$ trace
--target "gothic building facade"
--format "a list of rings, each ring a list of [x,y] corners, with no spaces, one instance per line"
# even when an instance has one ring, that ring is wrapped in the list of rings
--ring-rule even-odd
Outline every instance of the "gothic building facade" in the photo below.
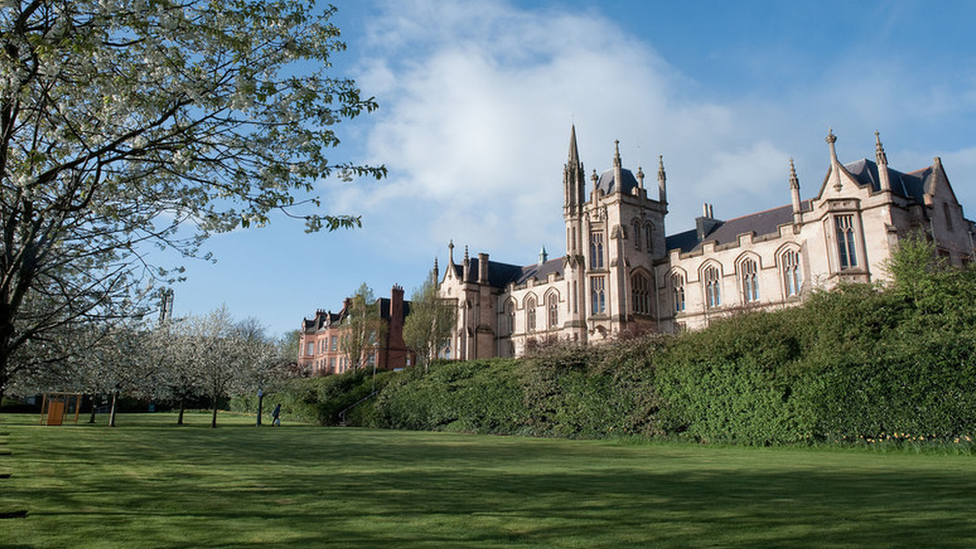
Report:
[[[563,173],[566,255],[550,260],[543,249],[535,265],[515,265],[490,260],[486,252],[470,258],[466,247],[461,263],[455,263],[452,242],[447,267],[441,279],[435,262],[439,296],[458,307],[457,328],[443,356],[464,359],[522,355],[531,344],[558,341],[596,343],[626,334],[653,331],[667,332],[705,327],[713,319],[744,308],[774,309],[798,303],[815,288],[830,288],[840,283],[886,281],[885,263],[901,240],[915,233],[926,234],[936,245],[940,255],[957,266],[973,260],[973,222],[965,218],[938,156],[931,166],[906,173],[890,168],[880,138],[876,132],[876,158],[843,164],[837,158],[834,133],[828,134],[829,167],[816,198],[801,200],[798,178],[791,162],[789,178],[790,204],[728,220],[716,219],[711,205],[705,204],[693,230],[667,235],[665,222],[668,204],[664,160],[659,158],[656,191],[649,194],[641,167],[635,173],[623,167],[617,146],[611,170],[590,176],[592,187],[587,195],[585,172],[577,150],[575,126],[571,133],[568,160]]]

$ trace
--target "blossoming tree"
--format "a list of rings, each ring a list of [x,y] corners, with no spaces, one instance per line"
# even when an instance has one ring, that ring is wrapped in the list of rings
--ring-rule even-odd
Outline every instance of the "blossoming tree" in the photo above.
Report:
[[[212,233],[266,223],[274,210],[304,220],[308,231],[359,226],[358,216],[320,214],[320,202],[310,195],[317,180],[331,175],[383,177],[386,168],[336,161],[327,155],[338,143],[335,124],[377,107],[372,98],[364,98],[353,81],[327,75],[331,55],[345,48],[330,18],[336,9],[301,0],[7,0],[0,3],[0,398],[12,374],[34,367],[30,347],[67,323],[132,314],[146,296],[135,290],[154,278],[166,283],[179,275],[179,266],[159,264],[145,253],[154,246],[173,248],[186,255],[198,254],[203,240]]]

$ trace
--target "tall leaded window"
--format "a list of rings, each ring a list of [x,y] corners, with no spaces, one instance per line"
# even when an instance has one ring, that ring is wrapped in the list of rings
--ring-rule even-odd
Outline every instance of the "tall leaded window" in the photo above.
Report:
[[[554,293],[552,293],[547,296],[548,328],[553,329],[557,328],[559,320],[558,301],[558,296]]]
[[[529,297],[526,302],[526,330],[530,332],[535,331],[536,327],[536,301],[534,297]]]
[[[600,314],[605,312],[606,308],[606,300],[605,277],[601,276],[591,277],[591,310],[592,314]]]
[[[507,301],[505,307],[505,324],[506,332],[509,336],[515,332],[515,303],[512,301]]]
[[[596,269],[604,268],[604,242],[602,232],[593,232],[590,236],[590,267]]]
[[[854,225],[854,219],[853,215],[843,215],[835,217],[840,265],[841,269],[853,268],[858,266]]]
[[[634,221],[633,226],[633,231],[635,246],[635,250],[641,250],[642,248],[641,240],[642,234],[642,229],[641,225],[639,221]]]
[[[954,229],[950,206],[948,203],[943,203],[944,216],[945,218],[947,228],[950,232]]]
[[[703,281],[705,289],[706,304],[708,308],[713,308],[721,305],[721,300],[720,277],[718,268],[714,266],[708,266],[703,273]]]
[[[671,284],[672,302],[676,313],[684,312],[686,307],[685,296],[685,280],[683,275],[676,273],[671,276]]]
[[[781,256],[782,266],[782,273],[786,298],[799,295],[802,281],[800,268],[799,255],[796,251],[791,250],[786,252]]]
[[[646,251],[650,254],[653,250],[653,225],[649,224],[644,226],[645,232]]]
[[[650,285],[648,277],[641,273],[636,273],[631,277],[632,295],[632,306],[634,314],[641,314],[645,315],[650,314]]]
[[[741,282],[744,301],[747,303],[752,303],[758,301],[759,297],[758,274],[757,264],[755,260],[751,259],[746,259],[740,263],[741,278]]]

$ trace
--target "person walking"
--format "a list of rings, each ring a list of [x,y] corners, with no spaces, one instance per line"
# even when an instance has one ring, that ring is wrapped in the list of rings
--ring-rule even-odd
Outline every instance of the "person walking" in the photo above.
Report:
[[[277,404],[272,413],[273,422],[272,423],[273,426],[280,426],[281,405]]]

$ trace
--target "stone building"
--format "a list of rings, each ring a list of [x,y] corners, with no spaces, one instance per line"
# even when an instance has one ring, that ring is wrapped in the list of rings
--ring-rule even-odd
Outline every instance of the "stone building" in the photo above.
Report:
[[[352,302],[352,298],[345,298],[342,309],[337,313],[319,309],[313,318],[303,320],[300,335],[299,366],[308,367],[314,375],[324,375],[344,373],[353,367],[342,347],[341,342],[350,329],[347,320]],[[403,327],[405,318],[409,314],[410,302],[404,300],[404,289],[396,284],[391,291],[391,297],[377,299],[375,305],[379,310],[379,315],[385,326],[384,334],[367,359],[367,368],[375,365],[377,369],[390,370],[411,366],[415,361],[415,355],[407,349],[403,339]]]
[[[842,282],[871,282],[887,280],[884,264],[901,240],[914,233],[925,234],[935,242],[939,254],[956,266],[972,261],[974,223],[965,217],[938,156],[931,166],[905,173],[890,168],[877,132],[875,161],[864,159],[843,165],[837,158],[834,133],[828,134],[829,167],[816,197],[801,201],[799,181],[791,161],[789,178],[790,204],[728,220],[716,219],[711,204],[705,204],[693,230],[667,235],[665,224],[668,201],[663,159],[658,159],[657,192],[648,193],[642,168],[635,173],[623,167],[617,146],[611,169],[590,176],[592,187],[587,195],[584,169],[578,155],[575,126],[571,133],[568,160],[563,173],[566,255],[550,260],[544,249],[535,265],[515,265],[490,260],[486,252],[470,258],[466,247],[461,263],[455,263],[452,242],[447,267],[438,287],[439,295],[458,307],[457,331],[443,356],[464,359],[521,355],[531,344],[558,341],[590,343],[647,331],[670,332],[707,326],[710,320],[744,308],[776,308],[798,303],[815,288],[830,288]]]

